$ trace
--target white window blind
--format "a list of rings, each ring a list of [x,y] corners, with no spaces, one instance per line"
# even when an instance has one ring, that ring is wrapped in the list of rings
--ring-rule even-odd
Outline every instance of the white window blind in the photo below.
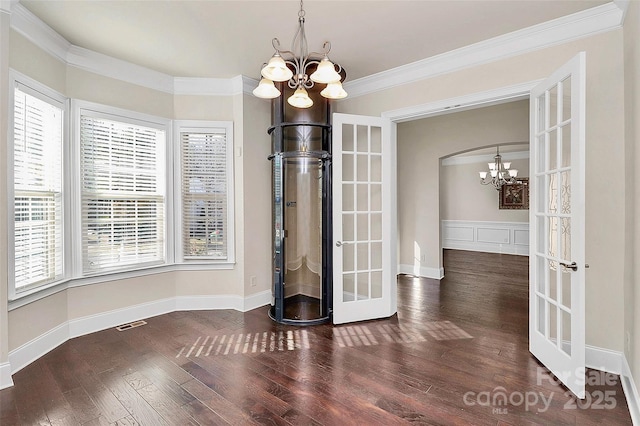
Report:
[[[108,119],[88,111],[81,110],[80,117],[82,246],[83,270],[85,274],[122,269],[164,262],[165,258],[165,134],[164,130]]]
[[[230,255],[229,250],[230,237],[228,220],[229,208],[229,154],[225,129],[180,132],[181,156],[182,237],[184,259],[196,259],[200,258],[228,260]]]
[[[63,223],[62,210],[63,206],[62,187],[63,109],[23,91],[16,87],[14,93],[14,123],[13,127],[14,185],[14,282],[16,292],[55,281],[63,275]]]

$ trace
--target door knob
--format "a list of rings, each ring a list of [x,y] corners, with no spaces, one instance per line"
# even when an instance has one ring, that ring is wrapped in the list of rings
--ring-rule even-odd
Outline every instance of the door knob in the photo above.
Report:
[[[336,241],[336,247],[341,247],[343,243],[340,241]]]
[[[560,262],[560,266],[561,265],[566,268],[571,270],[576,271],[578,270],[578,266],[577,266],[576,262],[572,262],[571,264],[567,264],[567,263]]]

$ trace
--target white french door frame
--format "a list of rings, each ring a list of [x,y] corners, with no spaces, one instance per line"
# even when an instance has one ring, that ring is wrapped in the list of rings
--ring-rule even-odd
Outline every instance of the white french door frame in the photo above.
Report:
[[[506,86],[488,91],[475,93],[459,97],[452,98],[410,107],[387,111],[382,113],[382,117],[388,118],[393,123],[398,123],[416,120],[446,114],[453,113],[510,102],[530,99],[531,90],[546,79],[541,79],[510,86]],[[442,240],[440,237],[439,242],[439,249],[442,253]],[[442,263],[438,267],[443,268]],[[530,144],[530,154],[532,149]],[[395,164],[397,168],[397,159]],[[439,261],[442,262],[442,256]],[[535,225],[530,224],[530,227]]]
[[[332,117],[334,147],[332,154],[333,192],[333,323],[337,324],[390,317],[397,312],[397,205],[396,186],[396,125],[386,118],[336,113]],[[343,127],[350,129],[350,136],[343,138]],[[348,179],[343,177],[343,166],[350,171]],[[347,218],[351,218],[347,227],[348,231],[343,230],[343,223]],[[343,188],[350,189],[347,196],[343,200]],[[376,133],[371,129],[380,129]],[[360,219],[364,225],[360,227]]]

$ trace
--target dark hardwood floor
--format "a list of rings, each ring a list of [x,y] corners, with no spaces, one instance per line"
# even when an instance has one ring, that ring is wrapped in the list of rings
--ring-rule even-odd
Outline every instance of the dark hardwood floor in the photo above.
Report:
[[[527,257],[456,251],[445,251],[446,278],[441,281],[401,276],[398,283],[399,312],[394,318],[334,327],[330,325],[303,327],[275,325],[267,316],[267,307],[244,313],[233,311],[207,311],[177,312],[147,319],[146,325],[121,332],[111,329],[70,340],[14,375],[15,387],[0,391],[0,425],[217,425],[221,424],[328,425],[383,425],[406,424],[479,425],[549,425],[632,424],[618,376],[588,370],[588,399],[576,402],[563,387],[557,384],[528,352]]]

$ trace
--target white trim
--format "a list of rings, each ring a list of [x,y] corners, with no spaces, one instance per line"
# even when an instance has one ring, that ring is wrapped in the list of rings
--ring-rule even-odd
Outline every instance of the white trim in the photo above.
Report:
[[[585,367],[620,375],[622,372],[622,368],[624,356],[621,352],[610,350],[589,345],[585,345]]]
[[[199,310],[228,309],[231,309],[243,312],[243,297],[236,295],[211,295],[209,296],[179,296],[175,298],[176,306],[176,311]]]
[[[624,1],[617,1],[592,8],[461,48],[345,83],[345,87],[351,98],[498,60],[619,28],[622,24],[628,3]],[[66,64],[94,73],[171,94],[228,96],[240,93],[250,93],[258,81],[251,78],[240,76],[228,79],[175,77],[75,46],[70,43],[19,3],[15,3],[11,9],[11,27],[42,49]]]
[[[508,86],[499,87],[486,91],[473,93],[461,96],[383,112],[382,116],[388,118],[394,122],[397,123],[430,117],[484,107],[520,100],[528,99],[530,90],[538,84],[540,80],[535,80]]]
[[[636,385],[626,356],[622,355],[623,359],[621,379],[622,379],[622,386],[625,394],[633,425],[640,426],[640,394]]]
[[[466,221],[458,220],[441,220],[441,230],[442,248],[483,252],[520,255],[529,256],[529,222]],[[494,237],[506,237],[506,240],[490,239]],[[526,242],[521,239],[524,234]]]
[[[1,13],[5,13],[10,15],[11,13],[12,8],[18,3],[18,0],[0,0],[0,11]]]
[[[170,94],[174,94],[174,78],[169,75],[122,60],[118,59],[77,46],[72,45],[67,49],[66,59],[66,63],[71,66],[96,74],[153,89]]]
[[[345,83],[344,87],[352,98],[440,75],[523,54],[540,49],[619,28],[622,24],[624,13],[621,8],[612,3],[602,5],[526,28],[405,65]]]
[[[586,367],[597,370],[619,375],[622,386],[630,413],[633,425],[640,426],[640,396],[630,369],[626,356],[622,352],[586,345],[585,360]]]
[[[65,63],[67,62],[66,56],[69,49],[72,45],[64,38],[27,9],[20,2],[13,5],[11,16],[11,28],[18,32],[41,49],[61,61]]]
[[[13,386],[13,382],[11,374],[11,366],[9,362],[0,363],[0,390]]]
[[[398,264],[398,273],[434,279],[440,279],[444,278],[444,268],[425,267],[418,264],[414,265],[402,264]]]
[[[243,299],[243,303],[242,312],[246,312],[257,308],[263,306],[270,304],[272,300],[272,290],[266,290],[261,292],[260,292],[247,296]]]
[[[457,155],[450,157],[444,158],[440,161],[442,166],[449,166],[471,164],[476,164],[494,162],[495,154],[485,154],[483,155]],[[524,159],[529,159],[529,151],[519,151],[515,152],[500,153],[503,161],[510,161]]]
[[[176,77],[174,79],[173,94],[178,95],[217,96],[231,96],[244,93],[251,94],[253,89],[258,85],[258,80],[245,76],[239,75],[230,79],[214,78],[198,78]]]
[[[271,300],[271,291],[269,290],[244,297],[236,295],[206,296],[180,296],[173,298],[167,298],[70,320],[59,325],[15,349],[9,352],[9,363],[0,364],[0,388],[13,386],[11,375],[15,373],[60,345],[73,338],[114,327],[125,323],[148,318],[176,311],[233,309],[243,312],[269,304]]]
[[[30,41],[43,50],[65,64],[85,71],[170,94],[176,95],[229,96],[245,93],[249,94],[258,83],[255,79],[241,75],[231,78],[200,78],[176,77],[71,44],[21,4],[15,2],[11,16],[11,27]]]
[[[194,257],[190,259],[184,259],[182,227],[183,222],[182,211],[182,145],[181,132],[215,132],[223,130],[226,145],[227,215],[227,227],[225,231],[227,235],[227,258],[222,261],[213,260],[211,264],[235,264],[235,189],[234,172],[235,168],[234,155],[235,142],[234,137],[234,121],[186,120],[173,120],[173,148],[171,164],[174,168],[172,187],[174,191],[171,199],[175,206],[172,211],[174,228],[172,236],[174,240],[173,251],[174,261],[179,264],[202,263],[207,259]]]
[[[69,99],[63,95],[36,80],[13,69],[9,69],[8,118],[7,170],[7,188],[6,186],[8,204],[7,215],[7,225],[8,235],[13,235],[15,230],[14,159],[14,137],[15,93],[16,89],[62,110],[63,120],[61,154],[62,167],[61,171],[62,187],[62,217],[63,267],[63,274],[57,280],[64,280],[70,275],[69,266],[67,260],[70,256],[69,250],[65,243],[68,231],[71,227],[68,215],[70,208],[71,193],[67,185],[68,168],[66,155],[70,142],[69,124],[70,108]],[[8,299],[11,300],[44,288],[55,286],[59,281],[51,282],[31,289],[16,291],[14,258],[15,254],[15,242],[13,238],[9,238],[7,244],[8,265],[7,269],[8,281]]]
[[[15,373],[52,350],[69,339],[69,327],[68,322],[64,322],[17,348],[9,352],[9,362],[11,366],[11,375]]]
[[[241,312],[245,312],[271,303],[271,289],[248,296],[244,297],[236,295],[189,296],[180,296],[176,297],[176,311],[199,310],[210,310],[233,309]]]
[[[176,310],[176,302],[174,298],[167,298],[119,309],[86,316],[68,321],[68,338],[72,338],[81,336],[127,323],[160,315],[172,312]]]

